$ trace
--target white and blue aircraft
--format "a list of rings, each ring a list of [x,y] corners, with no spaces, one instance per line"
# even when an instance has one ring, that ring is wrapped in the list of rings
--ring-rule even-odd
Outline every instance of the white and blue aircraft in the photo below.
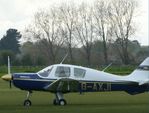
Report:
[[[88,92],[97,92],[118,91],[124,91],[132,95],[133,95],[149,91],[149,58],[148,56],[140,65],[140,66],[129,75],[125,76],[120,76],[93,69],[74,65],[62,64],[57,64],[49,66],[36,73],[16,73],[10,74],[10,68],[8,68],[8,74],[3,76],[2,77],[3,80],[9,81],[13,83],[13,85],[22,90],[24,90],[28,91],[27,97],[25,101],[24,102],[24,106],[31,106],[31,102],[29,99],[30,94],[34,91],[42,91],[51,92],[55,94],[55,99],[53,100],[53,104],[56,105],[66,105],[67,103],[63,96],[63,94],[73,92],[81,92],[79,93]],[[8,67],[10,67],[10,64],[8,60]]]

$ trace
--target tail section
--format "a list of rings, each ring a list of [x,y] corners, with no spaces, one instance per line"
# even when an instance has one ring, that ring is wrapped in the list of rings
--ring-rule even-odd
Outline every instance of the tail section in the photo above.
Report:
[[[141,63],[137,69],[141,71],[141,70],[144,71],[149,71],[149,57],[147,58]]]
[[[147,57],[138,67],[137,69],[133,71],[130,75],[130,78],[140,83],[139,84],[139,85],[143,85],[144,84],[149,83],[149,57]]]

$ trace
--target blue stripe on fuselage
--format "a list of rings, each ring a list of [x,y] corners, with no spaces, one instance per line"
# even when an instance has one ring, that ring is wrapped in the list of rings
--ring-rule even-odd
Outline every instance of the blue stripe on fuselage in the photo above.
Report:
[[[13,76],[15,78],[24,78],[37,79],[41,79],[38,75],[37,73],[14,73]]]
[[[47,89],[44,89],[44,87],[52,83],[54,80],[44,79],[39,77],[37,73],[14,73],[13,76],[13,84],[17,87],[23,90],[34,90],[43,91],[41,90],[45,91]]]

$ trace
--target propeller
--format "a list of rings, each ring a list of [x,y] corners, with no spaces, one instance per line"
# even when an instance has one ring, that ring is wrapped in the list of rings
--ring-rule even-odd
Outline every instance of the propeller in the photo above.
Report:
[[[12,87],[12,79],[11,81],[10,79],[9,84],[10,90]]]
[[[9,81],[9,86],[11,89],[12,84],[11,86],[12,82],[12,78],[10,68],[10,59],[8,55],[8,74],[2,76],[1,78],[6,81]]]

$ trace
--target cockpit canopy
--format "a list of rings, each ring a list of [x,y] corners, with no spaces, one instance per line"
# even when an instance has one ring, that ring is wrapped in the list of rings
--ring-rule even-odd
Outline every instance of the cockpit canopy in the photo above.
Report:
[[[45,68],[38,72],[38,74],[42,77],[48,77],[50,74],[52,70],[54,71],[56,71],[51,73],[54,74],[55,77],[70,77],[68,76],[72,75],[77,78],[84,78],[86,73],[86,70],[82,68],[74,66],[64,65],[51,65],[53,66],[49,66]],[[54,68],[54,70],[52,69]]]

